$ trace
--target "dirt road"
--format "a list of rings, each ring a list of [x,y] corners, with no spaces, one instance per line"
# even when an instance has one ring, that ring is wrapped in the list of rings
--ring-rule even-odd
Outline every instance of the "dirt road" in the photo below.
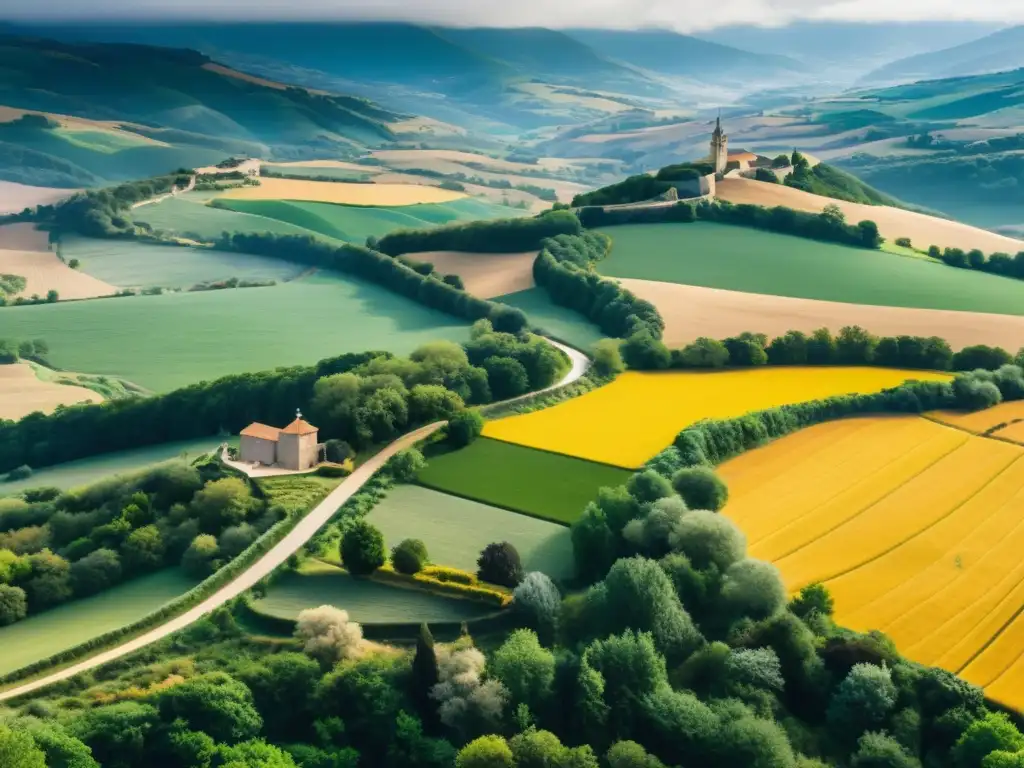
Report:
[[[265,555],[235,579],[195,607],[138,637],[46,676],[0,693],[1,702],[45,687],[125,656],[185,628],[246,591],[282,564],[322,527],[349,498],[356,494],[375,472],[383,466],[394,454],[419,442],[443,426],[444,422],[438,422],[423,427],[396,440],[357,469],[312,510],[302,521]],[[572,369],[563,379],[548,390],[574,383],[585,374],[590,364],[589,359],[577,351],[559,343],[548,340],[552,344],[567,354],[572,361]]]

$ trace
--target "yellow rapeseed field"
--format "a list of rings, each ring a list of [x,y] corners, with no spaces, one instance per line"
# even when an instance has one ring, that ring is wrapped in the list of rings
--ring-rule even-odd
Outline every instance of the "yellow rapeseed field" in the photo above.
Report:
[[[927,415],[938,421],[972,432],[982,434],[1001,424],[1005,424],[1018,420],[1024,420],[1024,400],[1002,403],[992,408],[970,413],[966,413],[951,411],[938,411],[933,412]]]
[[[224,191],[219,196],[223,198],[254,200],[286,200],[368,206],[402,206],[426,203],[444,203],[463,198],[464,194],[428,186],[399,184],[375,184],[311,181],[263,177],[259,187],[240,187]]]
[[[1020,421],[1015,422],[994,432],[993,436],[1003,439],[1012,441],[1017,443],[1024,444],[1024,416],[1022,416]]]
[[[637,468],[671,443],[680,430],[702,419],[728,418],[759,410],[841,394],[876,392],[910,379],[947,380],[948,374],[865,367],[763,367],[719,372],[674,372],[652,373],[626,372],[611,384],[551,408],[487,423],[483,435],[504,441],[627,468]]]
[[[919,417],[892,416],[852,419],[815,426],[729,461],[718,469],[730,487],[730,500],[724,512],[747,532],[752,556],[775,562],[792,593],[813,582],[823,582],[835,598],[837,623],[861,631],[877,629],[889,634],[904,655],[920,663],[944,667],[985,688],[988,696],[1009,706],[1024,709],[1024,560],[1024,448]],[[972,415],[972,428],[985,429],[996,409]]]

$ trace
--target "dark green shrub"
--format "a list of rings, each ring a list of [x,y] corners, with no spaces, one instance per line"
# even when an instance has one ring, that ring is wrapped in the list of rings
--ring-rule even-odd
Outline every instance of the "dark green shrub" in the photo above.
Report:
[[[682,468],[672,476],[672,485],[686,503],[689,508],[714,511],[718,511],[724,507],[728,499],[728,489],[726,485],[711,468],[703,467]]]
[[[383,536],[379,530],[367,522],[361,520],[356,522],[347,530],[342,539],[341,546],[341,554],[343,563],[346,569],[354,575],[369,575],[386,563],[387,558]]]
[[[391,556],[391,563],[396,571],[403,574],[410,575],[420,572],[429,561],[427,549],[423,541],[416,539],[405,539],[392,549]]]
[[[478,569],[477,576],[482,581],[508,587],[515,587],[522,581],[524,574],[519,553],[513,545],[507,542],[488,544],[478,559]]]

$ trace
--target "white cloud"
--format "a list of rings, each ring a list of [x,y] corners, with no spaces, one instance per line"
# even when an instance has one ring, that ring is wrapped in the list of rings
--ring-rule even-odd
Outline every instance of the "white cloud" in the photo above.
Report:
[[[36,18],[163,17],[181,19],[215,18],[237,20],[278,19],[284,20],[351,19],[408,20],[454,25],[567,27],[578,26],[633,28],[643,26],[662,26],[688,32],[739,23],[777,25],[800,19],[827,19],[858,21],[913,20],[982,20],[1008,23],[1024,22],[1024,0],[898,0],[702,0],[37,0],[0,13],[7,17]]]

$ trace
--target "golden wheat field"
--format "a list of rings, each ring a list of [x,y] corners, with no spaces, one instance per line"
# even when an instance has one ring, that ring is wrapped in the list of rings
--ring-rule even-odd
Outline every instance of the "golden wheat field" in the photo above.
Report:
[[[1024,420],[1024,401],[1013,401],[1003,403],[991,408],[975,412],[967,413],[952,411],[936,411],[927,415],[934,420],[978,434],[984,434],[992,431],[996,428],[1011,424],[1018,421]]]
[[[983,687],[995,699],[1013,707],[1024,708],[1024,561],[1024,447],[971,434],[963,430],[915,416],[887,416],[843,420],[815,426],[724,463],[718,470],[730,487],[730,500],[724,512],[746,532],[751,556],[775,563],[792,592],[817,581],[826,585],[835,599],[837,623],[861,631],[877,629],[889,635],[906,656],[921,663],[944,667]]]
[[[636,468],[671,444],[678,432],[701,419],[729,418],[764,409],[842,394],[877,392],[910,379],[947,380],[947,374],[866,367],[765,367],[716,372],[623,373],[611,384],[551,408],[486,423],[484,435],[499,440],[627,468]]]
[[[463,198],[464,194],[434,187],[406,184],[370,184],[335,182],[323,182],[263,177],[259,187],[239,187],[224,191],[219,197],[231,199],[260,200],[289,200],[365,206],[402,206],[429,203],[444,203]]]

